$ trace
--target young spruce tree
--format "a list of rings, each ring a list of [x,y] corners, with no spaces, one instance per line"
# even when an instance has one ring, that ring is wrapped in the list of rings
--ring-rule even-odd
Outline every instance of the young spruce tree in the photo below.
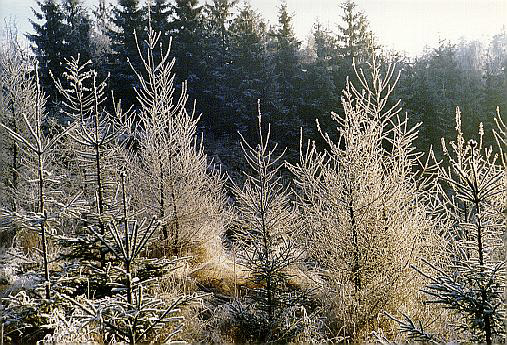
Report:
[[[498,112],[496,120],[498,128],[494,133],[497,139],[501,158],[489,147],[483,147],[483,128],[480,124],[478,141],[472,140],[466,141],[462,131],[460,109],[456,108],[456,140],[449,143],[442,139],[444,162],[437,162],[433,167],[435,176],[441,184],[440,192],[437,196],[441,203],[435,213],[444,213],[446,222],[442,224],[443,241],[447,242],[445,259],[435,264],[425,259],[426,269],[415,269],[430,281],[422,291],[429,297],[426,303],[436,304],[455,312],[461,322],[454,326],[462,338],[457,340],[484,342],[488,344],[499,342],[505,334],[505,286],[507,279],[505,248],[507,194],[506,189],[506,169],[505,150],[506,136],[505,125]],[[429,340],[441,341],[442,335],[427,334],[406,315],[404,320],[397,320],[400,325],[400,329],[414,339],[425,341]]]
[[[243,324],[245,330],[251,327],[254,339],[265,341],[287,340],[288,329],[291,324],[291,312],[300,301],[296,293],[291,294],[288,287],[289,270],[300,261],[302,249],[295,240],[301,230],[299,217],[292,205],[289,188],[282,183],[280,172],[281,167],[280,160],[283,155],[277,156],[275,152],[277,145],[270,147],[270,126],[266,135],[263,134],[260,111],[259,109],[258,124],[259,143],[253,147],[242,137],[242,147],[250,172],[244,172],[246,178],[242,188],[235,184],[233,190],[236,200],[237,216],[236,220],[238,255],[241,264],[247,269],[256,288],[252,290],[253,310]]]

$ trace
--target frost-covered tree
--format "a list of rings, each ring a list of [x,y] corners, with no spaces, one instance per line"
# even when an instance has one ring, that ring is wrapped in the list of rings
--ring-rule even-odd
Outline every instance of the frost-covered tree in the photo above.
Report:
[[[139,141],[139,149],[132,161],[138,166],[138,177],[145,182],[143,186],[136,185],[131,188],[139,190],[137,202],[141,205],[147,205],[148,211],[158,216],[162,222],[161,230],[171,253],[176,254],[204,248],[209,240],[219,241],[223,230],[223,219],[224,199],[220,174],[209,164],[201,142],[196,134],[199,118],[194,112],[188,113],[187,108],[188,96],[186,82],[182,85],[180,95],[176,95],[173,70],[174,60],[169,57],[169,48],[160,53],[160,61],[156,61],[154,53],[157,49],[160,35],[150,29],[146,53],[140,52],[144,66],[143,70],[136,71],[141,87],[137,92],[137,98],[141,108],[139,113],[140,125],[135,133]]]
[[[372,330],[373,325],[382,310],[395,310],[413,297],[420,285],[412,278],[409,267],[424,250],[423,239],[431,245],[431,230],[422,201],[419,196],[420,180],[415,170],[418,155],[413,146],[413,142],[417,134],[417,128],[408,126],[406,117],[402,116],[398,104],[389,107],[388,100],[396,83],[395,68],[391,65],[386,70],[386,74],[381,74],[381,68],[374,58],[370,67],[371,75],[367,76],[360,70],[356,71],[360,89],[349,82],[341,97],[344,114],[331,114],[337,125],[337,138],[320,129],[328,148],[320,152],[315,143],[309,141],[305,149],[301,143],[300,162],[288,166],[294,174],[298,193],[299,206],[303,216],[306,230],[300,238],[308,252],[308,262],[313,264],[322,278],[321,287],[332,318],[343,336],[359,339]]]
[[[149,3],[149,9],[150,21],[149,25],[151,25],[153,31],[160,33],[161,37],[160,40],[163,45],[164,49],[167,49],[169,42],[170,30],[169,23],[169,19],[171,14],[170,9],[170,5],[167,0],[155,0],[151,3]]]
[[[22,126],[23,122],[19,114],[26,111],[31,101],[31,94],[27,85],[31,82],[29,74],[30,62],[26,55],[20,48],[16,38],[17,33],[14,28],[6,27],[6,34],[5,43],[0,50],[0,87],[2,91],[0,93],[0,121],[6,126],[16,133],[20,133],[24,130]],[[0,167],[0,205],[13,211],[17,211],[20,200],[19,190],[21,183],[21,160],[22,154],[20,146],[18,142],[10,136],[4,128],[0,128]]]
[[[444,214],[446,218],[441,230],[446,246],[446,260],[435,263],[425,259],[426,268],[419,267],[415,269],[428,279],[429,283],[422,291],[428,296],[427,303],[437,304],[456,313],[461,321],[455,326],[465,340],[484,342],[488,344],[497,343],[505,333],[505,305],[504,296],[507,277],[505,251],[506,216],[507,194],[505,189],[506,175],[505,156],[500,160],[491,147],[487,148],[483,147],[483,139],[484,132],[481,123],[478,141],[472,140],[466,141],[462,131],[460,109],[456,109],[456,140],[449,143],[442,138],[444,162],[438,162],[433,169],[442,186],[438,197],[442,204],[435,212]],[[505,127],[499,114],[497,120],[499,127],[496,133],[502,155],[505,149]],[[406,333],[418,335],[418,330],[410,326],[414,323],[409,318],[400,324]]]
[[[119,101],[115,107],[113,113],[108,112],[105,105],[107,98],[105,94],[106,81],[97,82],[97,73],[89,68],[90,62],[81,64],[78,56],[68,61],[64,80],[55,80],[55,85],[62,95],[65,114],[74,122],[74,129],[68,133],[62,155],[68,170],[72,173],[75,183],[68,185],[69,189],[79,193],[79,198],[82,208],[78,216],[67,225],[67,231],[59,237],[59,244],[66,249],[61,256],[64,261],[64,277],[68,273],[69,279],[60,280],[61,290],[71,295],[78,294],[84,290],[92,291],[96,296],[109,295],[111,289],[106,283],[108,278],[106,269],[109,249],[100,242],[89,230],[91,225],[96,225],[102,234],[105,234],[108,220],[120,212],[114,198],[117,193],[118,169],[123,166],[125,161],[124,147],[127,141],[130,126],[128,125],[129,115],[123,113]]]
[[[258,325],[254,330],[260,333],[255,334],[256,339],[267,341],[282,340],[290,322],[286,319],[301,297],[295,292],[291,294],[287,286],[290,268],[300,261],[303,248],[295,241],[301,230],[300,221],[291,201],[290,191],[282,182],[280,171],[282,165],[280,161],[282,156],[275,153],[277,145],[270,147],[270,129],[268,125],[267,135],[263,135],[261,117],[259,112],[258,121],[258,143],[253,147],[242,137],[241,145],[250,171],[244,171],[245,179],[243,187],[234,184],[233,191],[236,198],[236,219],[235,224],[239,263],[247,269],[253,282],[257,287],[253,292],[254,308],[259,309],[249,314],[251,319],[246,321],[244,328],[249,323]]]
[[[91,225],[89,229],[111,253],[111,260],[107,268],[108,284],[113,287],[111,296],[94,299],[84,296],[73,298],[63,295],[59,296],[71,303],[78,311],[71,316],[81,320],[85,324],[96,328],[91,332],[100,334],[107,342],[127,341],[130,345],[156,338],[161,328],[170,323],[176,324],[162,341],[168,341],[181,330],[183,318],[177,315],[182,305],[196,298],[196,296],[181,295],[170,301],[155,297],[150,292],[150,287],[159,282],[157,278],[177,267],[179,259],[154,258],[150,259],[145,257],[148,244],[156,239],[154,235],[162,224],[155,216],[150,219],[136,219],[135,215],[140,213],[132,208],[126,190],[126,182],[127,176],[125,172],[120,172],[119,191],[116,196],[121,213],[107,222],[105,232],[98,225]]]
[[[23,210],[27,212],[33,212],[31,216],[24,218],[32,223],[33,228],[38,227],[40,237],[43,264],[45,296],[48,300],[51,296],[51,290],[48,255],[48,236],[54,219],[48,215],[50,209],[46,204],[53,204],[53,206],[61,206],[56,204],[58,199],[56,196],[61,193],[54,188],[58,183],[57,177],[50,177],[54,174],[48,169],[54,157],[54,150],[57,144],[71,127],[56,134],[45,127],[49,125],[45,109],[46,97],[41,88],[37,69],[34,77],[30,77],[24,85],[26,93],[30,96],[30,103],[21,115],[27,132],[25,135],[0,122],[0,126],[19,143],[26,155],[24,163],[28,169],[26,178],[35,185],[33,195],[27,195],[33,210]]]

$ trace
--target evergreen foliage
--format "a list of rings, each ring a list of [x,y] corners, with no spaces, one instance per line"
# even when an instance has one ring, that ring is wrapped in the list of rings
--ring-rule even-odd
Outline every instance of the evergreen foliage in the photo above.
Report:
[[[287,136],[292,137],[298,133],[291,131],[300,127],[301,123],[297,115],[298,109],[301,103],[301,72],[299,50],[300,44],[295,35],[292,25],[292,16],[288,11],[287,3],[283,2],[280,6],[277,26],[269,33],[272,37],[271,47],[273,56],[273,66],[274,80],[280,101],[281,108],[276,109],[278,118],[275,124],[279,128],[284,128],[280,132]],[[288,123],[292,124],[287,127]]]
[[[171,34],[175,43],[172,48],[172,52],[178,62],[175,73],[180,80],[188,80],[189,83],[197,87],[201,86],[199,77],[202,77],[202,63],[204,60],[203,44],[202,39],[203,35],[202,16],[203,7],[198,5],[198,0],[176,0],[171,6],[171,10],[173,17],[170,26]]]
[[[267,38],[266,25],[258,14],[249,4],[244,4],[230,26],[231,36],[231,54],[232,63],[229,68],[233,78],[229,77],[227,100],[228,105],[239,119],[237,128],[250,137],[250,131],[245,131],[252,122],[251,115],[255,113],[258,99],[262,99],[265,107],[270,110],[265,111],[265,117],[275,112],[276,95],[273,87],[269,82],[273,71],[267,49]]]
[[[342,55],[350,62],[354,62],[360,64],[366,62],[372,48],[373,39],[366,16],[364,14],[357,10],[357,5],[351,0],[346,0],[339,6],[343,12],[341,16],[343,24],[338,26],[339,32],[337,37],[340,44],[340,50]]]
[[[91,42],[92,22],[86,9],[81,0],[66,0],[62,2],[62,11],[64,15],[67,31],[65,41],[66,39],[66,46],[65,57],[68,58],[80,55],[84,62],[91,59]]]
[[[237,232],[237,241],[239,262],[250,271],[251,278],[256,288],[252,297],[259,311],[251,313],[248,323],[257,325],[254,339],[262,341],[283,340],[286,336],[291,310],[298,307],[301,298],[297,292],[291,292],[288,285],[289,271],[301,260],[302,248],[295,242],[301,230],[301,223],[290,200],[290,192],[282,183],[280,173],[280,156],[275,155],[276,145],[270,148],[270,128],[268,124],[267,135],[263,134],[261,117],[259,108],[258,125],[258,145],[252,146],[242,137],[242,147],[250,172],[244,172],[246,180],[242,188],[235,184],[233,191],[236,198],[237,216],[235,227]]]
[[[493,154],[492,147],[484,148],[482,138],[484,133],[481,125],[479,133],[479,141],[470,140],[466,143],[461,126],[461,111],[456,108],[456,140],[449,143],[442,139],[444,155],[447,165],[440,163],[435,166],[437,177],[446,188],[441,189],[442,210],[446,215],[449,223],[444,230],[444,239],[447,244],[448,260],[436,265],[424,260],[430,272],[417,268],[415,269],[428,279],[429,283],[422,291],[428,295],[427,303],[434,303],[457,312],[461,322],[454,326],[460,331],[470,335],[471,340],[490,344],[498,342],[505,333],[505,303],[504,298],[506,278],[504,237],[506,225],[505,214],[507,196],[505,188],[506,169],[504,162],[499,164],[497,154]],[[407,328],[408,333],[415,333],[412,327]],[[502,124],[501,116],[498,116],[498,125]],[[505,141],[500,149],[505,150]]]
[[[143,42],[145,35],[145,31],[146,15],[138,0],[119,0],[117,6],[114,7],[112,13],[112,22],[114,26],[109,32],[109,38],[111,42],[111,54],[109,58],[109,65],[108,70],[111,76],[111,88],[115,91],[115,95],[122,100],[127,107],[135,103],[135,94],[134,89],[139,87],[136,77],[130,66],[131,63],[136,69],[141,69],[142,65],[138,53],[137,42],[135,38],[137,36]]]
[[[32,8],[33,13],[38,21],[43,21],[41,24],[31,21],[35,34],[26,36],[34,45],[34,52],[39,64],[42,85],[47,91],[52,100],[56,94],[55,89],[51,89],[51,79],[49,73],[50,70],[58,76],[64,71],[61,65],[64,60],[66,49],[66,35],[67,31],[64,22],[64,14],[59,4],[54,0],[41,0],[36,2],[40,12]]]

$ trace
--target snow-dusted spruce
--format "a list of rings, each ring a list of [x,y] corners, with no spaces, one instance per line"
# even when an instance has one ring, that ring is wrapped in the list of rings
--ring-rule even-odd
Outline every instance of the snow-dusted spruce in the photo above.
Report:
[[[51,257],[49,236],[59,231],[75,198],[70,198],[71,204],[66,203],[68,192],[61,189],[62,178],[58,175],[56,155],[60,141],[72,127],[65,129],[58,129],[48,116],[45,107],[46,98],[40,86],[37,67],[28,60],[20,59],[19,53],[4,57],[1,62],[3,71],[2,80],[4,94],[10,107],[11,114],[18,117],[16,124],[0,122],[0,127],[16,142],[20,163],[12,166],[18,179],[16,191],[17,195],[6,207],[0,210],[0,231],[13,230],[17,233],[13,248],[2,254],[2,261],[12,261],[12,266],[20,270],[14,273],[24,275],[17,280],[25,282],[14,285],[11,294],[2,301],[2,323],[5,323],[5,336],[11,340],[23,335],[27,327],[34,327],[39,330],[48,321],[48,314],[56,306],[53,291],[50,264]],[[35,250],[24,252],[19,246],[19,234],[23,231],[36,233],[36,237]],[[6,267],[8,263],[2,262],[2,266]]]
[[[56,87],[64,98],[63,104],[66,115],[71,117],[76,124],[75,130],[69,132],[70,164],[75,163],[75,175],[83,192],[84,198],[88,203],[88,211],[82,215],[84,223],[93,222],[98,223],[102,233],[104,233],[105,219],[116,211],[114,205],[111,204],[115,189],[118,166],[122,164],[122,140],[128,132],[129,126],[129,114],[122,111],[120,102],[114,104],[113,114],[108,112],[105,105],[107,98],[105,94],[106,80],[98,83],[96,71],[88,69],[90,61],[81,64],[79,56],[67,61],[66,72],[63,76],[66,80],[62,81],[54,78]],[[77,258],[87,257],[91,260],[100,261],[101,268],[105,266],[107,250],[103,247],[97,248],[93,241],[94,237],[84,234],[72,240],[72,255]]]
[[[113,288],[114,296],[97,299],[90,299],[83,296],[72,298],[62,295],[63,298],[71,302],[79,311],[72,316],[81,319],[91,326],[100,319],[96,332],[104,336],[107,342],[126,341],[130,344],[155,339],[158,331],[168,323],[177,323],[166,335],[166,339],[158,339],[166,342],[178,333],[182,326],[181,322],[184,318],[174,315],[179,312],[182,305],[196,299],[197,295],[181,295],[169,303],[160,298],[154,297],[150,294],[150,287],[158,283],[157,277],[176,268],[181,259],[149,259],[144,256],[148,246],[154,239],[153,235],[159,230],[161,223],[154,216],[151,220],[143,219],[139,221],[133,217],[141,212],[131,211],[126,193],[125,184],[126,175],[124,171],[120,175],[120,186],[117,200],[122,210],[121,216],[108,221],[103,232],[99,224],[89,226],[90,230],[102,243],[109,251],[111,257],[107,268],[109,283]]]
[[[243,187],[234,184],[233,192],[236,199],[235,206],[236,213],[235,224],[239,263],[246,268],[254,285],[253,294],[246,298],[252,298],[254,310],[249,314],[250,320],[245,320],[243,327],[252,327],[257,340],[266,341],[282,340],[289,333],[287,329],[292,322],[289,315],[292,310],[301,300],[301,296],[294,292],[290,293],[287,285],[289,277],[289,269],[300,261],[303,249],[294,240],[301,229],[301,223],[291,201],[289,188],[282,183],[280,169],[283,166],[280,161],[282,156],[275,153],[277,145],[270,146],[270,128],[268,124],[267,135],[263,135],[261,117],[259,108],[258,125],[259,142],[253,147],[242,137],[241,144],[249,170],[244,172],[245,180]],[[248,307],[246,311],[253,309]],[[257,324],[257,328],[251,326]]]
[[[399,102],[390,104],[389,99],[397,81],[393,64],[383,68],[373,59],[369,67],[371,74],[365,75],[362,70],[356,71],[360,89],[348,82],[342,96],[343,114],[332,113],[332,118],[337,124],[337,138],[319,128],[328,148],[320,152],[315,143],[308,141],[306,150],[301,139],[300,163],[288,166],[295,176],[295,183],[298,190],[299,206],[304,218],[306,231],[300,239],[308,252],[308,261],[313,263],[322,278],[323,296],[331,318],[336,322],[340,335],[359,340],[369,335],[382,310],[396,310],[410,300],[420,286],[420,281],[412,278],[409,267],[431,242],[430,226],[419,198],[420,180],[416,172],[418,154],[414,148],[413,143],[417,135],[417,127],[410,127],[406,116],[400,114]],[[422,233],[425,233],[427,244],[423,244]]]
[[[38,226],[41,239],[42,254],[45,284],[45,295],[46,299],[50,299],[51,295],[51,290],[49,270],[47,242],[48,231],[50,226],[46,204],[48,202],[54,202],[54,194],[59,192],[48,190],[48,184],[58,182],[51,178],[52,173],[46,169],[46,164],[54,158],[54,150],[56,145],[61,139],[72,127],[69,127],[59,133],[48,133],[45,127],[47,124],[47,114],[45,111],[45,106],[46,98],[40,86],[37,66],[35,66],[35,76],[26,85],[26,92],[30,94],[32,102],[29,107],[20,114],[29,133],[25,137],[14,129],[0,122],[0,124],[14,139],[18,141],[27,155],[26,163],[33,172],[34,178],[31,182],[35,183],[36,196],[33,201],[34,209],[30,211],[34,212],[32,222]]]
[[[171,254],[178,254],[201,250],[209,240],[220,241],[223,230],[224,201],[223,182],[219,173],[210,169],[202,145],[196,134],[199,117],[187,111],[187,102],[188,98],[186,81],[182,84],[181,93],[176,97],[173,72],[174,60],[169,58],[170,48],[158,51],[160,35],[150,29],[146,44],[146,52],[143,53],[138,43],[139,51],[144,69],[136,72],[141,87],[136,90],[140,110],[137,114],[141,122],[134,134],[139,144],[138,150],[132,157],[132,165],[138,178],[143,184],[136,183],[130,187],[134,200],[139,206],[146,207],[149,214],[157,214],[162,223],[161,231]]]
[[[448,144],[442,139],[445,160],[436,164],[436,176],[443,186],[440,198],[443,210],[450,224],[443,230],[447,246],[447,260],[435,265],[425,260],[428,269],[414,268],[430,281],[423,291],[429,296],[427,303],[434,303],[457,312],[462,322],[455,327],[463,333],[465,340],[481,341],[490,344],[500,340],[505,333],[505,303],[503,299],[507,280],[504,239],[507,224],[505,214],[507,206],[506,173],[505,156],[499,164],[498,156],[491,147],[484,148],[481,140],[484,134],[481,123],[479,131],[479,141],[471,140],[465,141],[461,128],[461,114],[458,107],[456,111],[456,140]],[[501,154],[505,153],[505,128],[499,113],[497,117],[498,130],[495,132]],[[411,330],[405,326],[407,332]]]

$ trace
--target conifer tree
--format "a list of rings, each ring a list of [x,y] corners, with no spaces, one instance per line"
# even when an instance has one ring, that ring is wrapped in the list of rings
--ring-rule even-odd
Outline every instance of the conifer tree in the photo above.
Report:
[[[64,295],[60,296],[71,303],[77,310],[73,317],[84,320],[84,324],[90,324],[99,321],[99,328],[95,332],[103,336],[106,341],[111,342],[124,341],[133,344],[156,338],[160,329],[169,323],[176,324],[163,341],[171,340],[182,328],[183,317],[177,315],[182,305],[196,298],[196,296],[179,296],[169,303],[150,294],[148,289],[157,282],[157,277],[177,267],[178,259],[148,259],[143,256],[149,243],[154,240],[154,235],[159,229],[161,223],[154,216],[151,220],[143,219],[135,219],[131,212],[135,215],[137,212],[131,208],[126,190],[126,172],[120,172],[119,192],[117,196],[117,202],[121,210],[121,214],[118,218],[114,217],[107,222],[106,231],[93,225],[88,229],[110,250],[112,261],[107,270],[108,274],[108,284],[113,286],[114,295],[101,298],[91,299],[84,296],[74,298]]]
[[[93,17],[93,27],[91,37],[91,47],[92,45],[91,58],[93,63],[101,78],[105,78],[107,71],[108,56],[111,56],[111,42],[109,36],[108,36],[112,26],[111,20],[112,14],[112,4],[104,0],[100,0],[98,4],[92,9]]]
[[[179,81],[187,80],[193,89],[199,90],[201,79],[203,74],[201,63],[203,55],[202,47],[203,47],[202,39],[204,36],[202,30],[202,16],[203,6],[199,6],[197,0],[177,0],[171,5],[171,10],[173,17],[170,23],[171,33],[173,40],[172,52],[176,59],[175,73]]]
[[[507,94],[507,73],[506,69],[507,65],[507,34],[506,29],[504,26],[502,31],[496,35],[494,35],[486,52],[487,56],[484,77],[484,97],[482,97],[483,107],[484,111],[490,114],[498,107],[501,109],[507,109],[507,103],[505,95]]]
[[[223,69],[228,60],[229,47],[230,43],[229,27],[232,21],[232,11],[239,0],[214,0],[205,7],[206,19],[208,25],[209,35],[207,39],[214,41],[215,49],[209,53],[213,56],[216,56],[219,67]]]
[[[34,199],[32,202],[34,206],[33,210],[34,214],[32,222],[39,225],[39,233],[41,237],[41,243],[44,277],[45,298],[49,300],[51,296],[51,288],[48,256],[48,235],[51,225],[51,221],[48,217],[48,203],[56,203],[54,193],[59,193],[49,189],[51,183],[57,182],[48,178],[52,173],[48,170],[48,166],[53,154],[53,150],[58,142],[70,128],[58,134],[48,135],[44,128],[47,118],[45,107],[46,98],[41,88],[38,77],[37,71],[35,78],[30,80],[25,85],[25,90],[31,97],[31,104],[24,110],[28,112],[23,114],[23,120],[28,132],[25,137],[11,128],[1,123],[0,124],[23,148],[23,150],[29,154],[29,168],[36,185]]]
[[[326,151],[320,151],[314,142],[308,142],[305,148],[301,142],[300,163],[288,166],[294,174],[298,190],[300,208],[305,221],[306,233],[300,238],[308,252],[308,260],[321,270],[324,290],[329,289],[329,298],[325,303],[332,305],[329,316],[334,319],[341,331],[340,335],[359,340],[371,331],[372,323],[383,310],[395,310],[414,295],[422,283],[411,278],[409,264],[415,262],[418,255],[423,253],[432,242],[432,229],[419,193],[422,181],[415,171],[418,155],[414,150],[413,142],[417,134],[416,128],[408,128],[407,118],[400,115],[401,110],[396,104],[393,108],[387,103],[397,79],[394,75],[395,67],[389,67],[385,76],[381,74],[379,66],[374,58],[371,67],[372,75],[368,77],[360,69],[356,73],[362,87],[357,89],[350,81],[342,96],[343,115],[332,113],[332,119],[336,121],[337,137],[320,129],[327,146]],[[421,237],[424,232],[426,242]]]
[[[273,37],[273,53],[274,75],[283,107],[279,111],[282,117],[279,121],[281,126],[282,123],[291,123],[291,128],[299,128],[301,124],[297,122],[296,115],[300,101],[299,87],[301,76],[299,53],[300,42],[296,38],[292,25],[292,17],[288,11],[287,3],[283,1],[279,9],[278,23],[276,28],[271,34]],[[286,133],[291,135],[296,133]]]
[[[68,249],[61,256],[69,272],[77,270],[81,274],[70,274],[74,279],[62,282],[61,289],[70,295],[80,294],[85,288],[98,296],[108,295],[111,291],[105,282],[108,278],[107,269],[107,257],[109,250],[89,230],[89,226],[96,226],[104,236],[108,220],[120,211],[115,203],[118,168],[125,160],[123,150],[131,128],[129,113],[123,114],[120,103],[116,103],[113,114],[106,110],[107,97],[105,92],[107,85],[105,80],[101,82],[97,81],[97,72],[89,69],[90,61],[82,64],[78,57],[67,62],[67,73],[65,73],[65,81],[55,80],[55,84],[64,99],[63,107],[75,124],[75,128],[69,132],[66,144],[70,169],[79,183],[76,189],[81,191],[81,199],[84,203],[79,220],[72,230],[58,238],[61,246]],[[75,260],[81,260],[80,264],[75,266]]]
[[[456,47],[448,42],[442,41],[437,48],[416,60],[412,66],[408,66],[403,86],[409,94],[404,96],[405,107],[412,116],[414,122],[422,122],[420,145],[426,150],[439,142],[442,137],[449,139],[454,127],[454,118],[448,114],[452,114],[456,105],[461,103],[460,96],[458,91],[459,85],[463,83],[461,79],[461,72],[456,59]],[[439,156],[440,152],[434,152]]]
[[[234,19],[230,27],[231,37],[231,50],[230,54],[232,59],[228,84],[227,103],[232,112],[236,115],[238,127],[243,132],[252,123],[250,115],[255,113],[258,99],[262,99],[265,105],[265,118],[273,113],[273,109],[277,96],[273,89],[274,84],[271,77],[273,70],[269,63],[270,59],[267,50],[267,36],[266,25],[259,14],[250,5],[245,4]]]
[[[122,100],[127,107],[135,103],[135,98],[134,88],[138,87],[136,77],[130,66],[131,63],[137,69],[141,68],[142,64],[138,55],[135,34],[142,40],[145,36],[145,14],[138,0],[119,0],[117,5],[113,9],[113,14],[112,21],[115,25],[109,32],[109,37],[111,41],[111,45],[112,53],[109,59],[109,71],[111,75],[111,87],[115,92],[116,97]]]
[[[170,36],[170,29],[169,22],[171,13],[170,12],[170,6],[167,2],[167,0],[155,0],[150,6],[149,10],[150,20],[150,24],[154,32],[161,33],[160,42],[162,45],[164,50],[168,48]]]
[[[137,173],[140,180],[146,181],[144,186],[132,185],[133,190],[143,191],[136,201],[143,206],[148,205],[148,211],[160,217],[162,235],[167,242],[170,255],[205,250],[209,240],[219,241],[223,230],[222,219],[224,202],[222,192],[222,183],[220,175],[209,165],[201,143],[196,134],[199,117],[195,115],[195,107],[192,113],[187,112],[187,85],[183,83],[180,96],[176,99],[173,71],[174,61],[169,58],[169,49],[163,51],[159,62],[154,54],[161,36],[150,29],[147,52],[143,58],[144,70],[136,72],[142,87],[137,93],[138,101],[141,107],[139,115],[140,125],[135,133],[139,140],[139,151],[132,160],[139,168]]]
[[[91,43],[90,39],[91,37],[92,23],[88,13],[81,0],[66,0],[62,2],[62,10],[64,17],[64,22],[66,26],[66,35],[65,39],[66,43],[66,50],[64,54],[65,58],[75,57],[79,54],[84,61],[88,61],[91,57]]]
[[[290,311],[297,305],[299,296],[290,293],[287,287],[288,277],[288,270],[301,260],[302,250],[295,240],[301,230],[299,218],[292,205],[288,188],[282,184],[280,173],[280,160],[282,156],[275,155],[276,144],[270,147],[270,126],[268,125],[267,135],[263,134],[261,117],[259,108],[258,125],[259,143],[255,146],[249,145],[243,137],[241,144],[250,172],[244,171],[245,179],[243,187],[234,184],[233,191],[237,201],[237,216],[236,223],[240,262],[249,272],[254,283],[260,287],[253,291],[254,308],[259,308],[257,312],[252,312],[250,323],[259,325],[257,331],[263,332],[255,335],[260,341],[284,341],[283,337],[290,320]]]
[[[48,120],[44,105],[46,99],[39,84],[36,61],[25,57],[13,36],[9,36],[4,46],[0,50],[0,86],[2,90],[0,98],[0,125],[2,156],[0,162],[2,169],[7,168],[7,184],[1,186],[0,211],[0,235],[2,239],[2,253],[0,262],[3,267],[17,258],[32,264],[30,278],[24,277],[29,283],[24,291],[13,291],[9,296],[5,295],[0,306],[2,327],[6,324],[2,337],[11,341],[24,332],[26,327],[39,327],[47,321],[47,317],[42,316],[38,317],[35,313],[39,310],[47,311],[53,301],[52,284],[54,276],[51,272],[50,261],[53,257],[50,253],[50,234],[58,227],[59,197],[56,187],[60,181],[54,170],[55,165],[54,152],[57,141],[62,138],[54,132],[54,128]],[[31,240],[33,249],[32,254],[22,246]],[[20,274],[27,273],[26,268],[18,267]]]
[[[340,72],[336,39],[330,31],[317,21],[313,28],[313,44],[312,49],[313,57],[312,61],[308,62],[303,65],[306,71],[303,75],[303,104],[301,108],[300,115],[305,120],[303,128],[305,136],[318,137],[317,130],[315,124],[315,118],[317,118],[324,129],[334,126],[328,114],[339,106],[339,93],[335,84],[334,76]]]
[[[111,9],[111,4],[104,0],[100,0],[97,6],[93,10],[95,29],[95,31],[103,35],[107,35],[110,29]]]
[[[435,263],[430,259],[424,261],[426,268],[415,267],[415,269],[430,281],[422,291],[428,296],[426,303],[435,304],[454,311],[458,316],[460,322],[454,326],[460,333],[464,339],[491,344],[501,340],[505,333],[505,287],[507,276],[505,250],[506,208],[507,194],[505,188],[506,175],[505,156],[505,126],[499,114],[496,119],[499,128],[495,132],[500,147],[501,159],[489,148],[483,148],[484,128],[480,124],[478,141],[472,140],[466,141],[462,131],[461,112],[456,108],[456,140],[448,143],[444,138],[442,142],[446,165],[438,161],[427,170],[434,173],[442,186],[438,198],[441,203],[435,212],[445,214],[444,222],[440,223],[443,240],[447,243],[445,259]],[[420,330],[409,317],[405,315],[405,320],[398,320],[402,330],[418,340],[441,339],[440,335],[422,335]]]
[[[365,62],[369,57],[373,39],[366,16],[357,10],[357,5],[351,0],[346,0],[339,6],[343,12],[341,16],[344,25],[338,25],[339,32],[338,39],[341,45],[342,56],[346,58],[348,64],[350,64],[354,61],[358,64]]]
[[[231,99],[230,94],[233,90],[230,80],[233,75],[232,67],[231,44],[231,35],[230,28],[235,7],[238,2],[237,0],[214,0],[203,7],[203,24],[205,27],[204,47],[207,63],[204,67],[202,96],[200,99],[201,107],[204,114],[213,114],[220,113],[226,115],[220,120],[220,124],[216,123],[216,119],[208,118],[209,127],[218,130],[222,125],[228,127],[231,125],[230,120],[234,109],[230,103]]]
[[[32,8],[33,13],[38,21],[43,21],[39,24],[32,20],[31,23],[34,29],[35,33],[27,36],[28,40],[34,44],[33,49],[39,63],[41,84],[51,100],[54,100],[56,96],[56,91],[52,86],[52,82],[49,71],[59,75],[63,72],[63,68],[61,64],[64,62],[64,55],[66,51],[66,39],[67,29],[64,21],[65,17],[61,7],[56,0],[40,0],[36,2],[39,8],[39,12]]]

